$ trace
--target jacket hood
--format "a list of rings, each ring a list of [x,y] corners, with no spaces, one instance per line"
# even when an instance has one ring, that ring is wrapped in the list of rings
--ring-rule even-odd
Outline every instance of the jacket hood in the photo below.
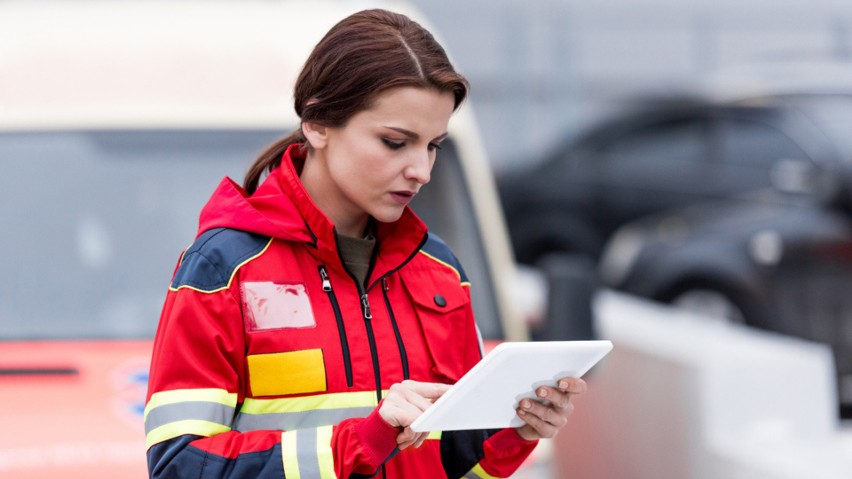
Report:
[[[289,241],[309,243],[321,250],[336,253],[336,243],[333,223],[315,204],[300,181],[298,173],[306,156],[301,144],[293,144],[284,152],[280,166],[272,170],[253,194],[249,195],[245,189],[230,178],[224,178],[201,211],[198,235],[215,228],[224,227],[231,228]],[[391,262],[401,261],[417,251],[426,238],[426,227],[410,208],[406,207],[400,219],[392,223],[378,223],[376,235],[382,249],[395,258]]]
[[[308,202],[317,213],[321,214],[305,191],[298,179],[295,162],[304,162],[304,155],[299,153],[297,145],[292,145],[285,153],[280,167],[274,169],[252,195],[228,176],[222,180],[202,210],[200,216],[198,235],[215,228],[226,227],[286,240],[315,242],[315,238],[300,211],[299,201]],[[294,178],[298,188],[291,195],[286,191],[288,177]],[[330,224],[329,219],[324,220]]]

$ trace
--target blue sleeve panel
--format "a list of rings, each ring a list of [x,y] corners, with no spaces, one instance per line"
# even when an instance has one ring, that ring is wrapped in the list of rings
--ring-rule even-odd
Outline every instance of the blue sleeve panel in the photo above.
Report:
[[[484,450],[483,445],[488,438],[499,430],[467,430],[465,431],[444,431],[441,436],[440,445],[442,464],[448,478],[461,478],[471,470],[484,456]]]
[[[176,289],[182,286],[187,286],[205,291],[210,291],[226,287],[235,269],[248,259],[260,253],[270,241],[269,237],[227,228],[216,228],[203,233],[184,254],[181,264],[172,281],[171,288]]]
[[[183,478],[280,479],[284,477],[281,447],[280,443],[267,450],[240,454],[238,458],[229,458],[215,455],[192,446],[190,442],[200,438],[199,436],[185,435],[152,446],[147,453],[150,479]]]
[[[422,251],[453,267],[458,272],[462,283],[469,282],[468,278],[465,273],[460,262],[447,244],[438,236],[430,232],[427,237],[427,240],[423,246]]]

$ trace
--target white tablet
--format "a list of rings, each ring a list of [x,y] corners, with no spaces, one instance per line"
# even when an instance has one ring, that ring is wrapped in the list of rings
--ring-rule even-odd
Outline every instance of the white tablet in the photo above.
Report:
[[[535,398],[535,389],[543,385],[555,386],[558,379],[566,377],[580,378],[613,348],[609,340],[587,341],[518,342],[499,344],[411,424],[411,429],[416,432],[503,428],[521,426],[524,422],[515,414],[520,401],[524,397]]]

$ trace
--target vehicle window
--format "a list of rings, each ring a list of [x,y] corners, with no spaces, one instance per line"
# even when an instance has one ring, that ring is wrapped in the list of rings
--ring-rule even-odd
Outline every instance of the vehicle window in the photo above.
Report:
[[[705,122],[701,120],[684,120],[682,121],[669,121],[637,129],[602,145],[598,149],[600,166],[612,172],[621,171],[656,173],[667,170],[661,168],[682,165],[687,162],[701,162],[704,158],[704,148]]]
[[[638,129],[613,141],[600,150],[598,161],[593,170],[597,193],[596,203],[601,211],[597,215],[607,223],[607,228],[612,229],[629,220],[678,205],[697,200],[712,194],[711,187],[705,180],[709,166],[706,160],[706,122],[698,118],[680,121],[669,121]]]
[[[716,180],[731,192],[748,192],[773,187],[777,190],[788,193],[809,193],[813,191],[815,178],[815,164],[803,149],[785,133],[771,124],[772,118],[767,116],[767,122],[741,118],[732,118],[720,119],[717,125],[717,147],[715,159],[722,165],[717,170]]]
[[[0,133],[0,152],[5,172],[0,177],[0,220],[6,233],[0,240],[4,273],[0,278],[0,339],[112,337],[153,337],[170,276],[180,253],[195,237],[199,210],[224,175],[240,178],[249,161],[279,134],[274,132],[160,132],[86,132]]]
[[[808,155],[788,136],[777,128],[765,123],[744,119],[729,118],[720,121],[718,125],[718,143],[719,153],[717,157],[718,161],[738,163],[744,166],[765,170],[771,167],[779,160],[798,160],[806,162],[810,162]]]
[[[451,247],[460,260],[471,283],[471,291],[473,306],[481,333],[485,339],[497,339],[502,337],[499,314],[494,291],[496,286],[492,284],[487,260],[482,246],[485,240],[478,228],[474,207],[471,201],[471,195],[464,180],[465,174],[460,163],[455,144],[448,138],[443,144],[433,169],[430,183],[420,190],[411,206],[420,218]]]
[[[839,95],[814,95],[792,99],[793,103],[809,118],[813,121],[816,127],[828,137],[842,158],[848,158],[852,147],[852,136],[850,132],[852,128],[852,96]]]
[[[239,182],[256,155],[281,135],[280,131],[102,131],[74,132],[0,133],[0,157],[5,171],[0,177],[0,221],[6,234],[0,236],[0,258],[4,267],[0,282],[0,339],[99,338],[153,338],[170,278],[180,254],[194,239],[200,210],[223,176],[230,176]],[[454,147],[450,144],[441,151],[430,186],[418,195],[417,212],[458,253],[473,284],[474,305],[481,318],[491,318],[480,327],[491,337],[499,337],[495,302],[485,268],[484,253]]]

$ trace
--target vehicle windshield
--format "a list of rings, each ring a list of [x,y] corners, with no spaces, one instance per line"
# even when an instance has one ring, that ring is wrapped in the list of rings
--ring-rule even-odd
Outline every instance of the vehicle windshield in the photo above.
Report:
[[[5,232],[0,239],[4,275],[0,276],[0,340],[95,338],[153,338],[169,280],[181,253],[195,237],[199,211],[224,175],[240,182],[248,166],[263,149],[281,135],[281,131],[88,131],[80,132],[0,132],[0,154],[5,172],[0,178],[0,221]],[[459,167],[451,149],[440,152],[448,167],[436,166],[431,187],[446,193],[420,199],[415,208],[437,234],[444,236],[460,257],[478,292],[473,307],[493,324],[483,328],[487,338],[500,334],[491,286],[487,279],[481,240],[472,217],[472,206],[458,174],[448,170]]]
[[[852,96],[844,95],[812,95],[799,97],[793,99],[798,108],[814,122],[833,143],[838,146],[838,151],[846,160],[851,160],[852,148],[852,102]]]

